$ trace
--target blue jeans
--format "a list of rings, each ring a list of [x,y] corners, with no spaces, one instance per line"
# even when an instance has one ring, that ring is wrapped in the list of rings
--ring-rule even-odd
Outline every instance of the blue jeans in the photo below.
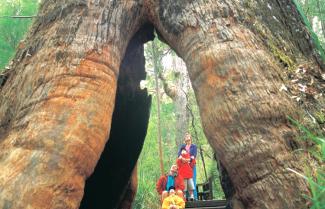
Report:
[[[195,187],[194,194],[195,200],[199,199],[198,198],[197,196],[196,185],[196,164],[193,168],[193,175],[194,189]]]
[[[196,164],[193,168],[193,176],[194,188],[194,192],[193,190],[195,200],[199,199],[198,198],[197,196],[196,183],[196,173],[197,175],[196,168]],[[189,197],[189,194],[187,190],[186,195],[186,197]]]

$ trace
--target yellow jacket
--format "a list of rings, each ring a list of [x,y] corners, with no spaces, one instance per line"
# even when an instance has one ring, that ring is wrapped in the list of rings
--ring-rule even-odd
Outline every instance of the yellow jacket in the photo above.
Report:
[[[174,205],[178,206],[179,209],[184,209],[185,207],[185,203],[183,199],[183,198],[180,197],[176,195],[171,195],[167,197],[166,197],[163,202],[162,207],[162,209],[169,209],[169,206]]]

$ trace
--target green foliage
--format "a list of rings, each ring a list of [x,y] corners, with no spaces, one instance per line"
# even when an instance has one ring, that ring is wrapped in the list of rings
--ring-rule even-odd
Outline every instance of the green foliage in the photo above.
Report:
[[[318,123],[323,124],[325,123],[325,116],[323,112],[319,111],[315,113],[315,117]]]
[[[28,16],[35,15],[37,11],[38,7],[39,0],[1,0],[0,3],[0,70],[3,69],[8,62],[12,57],[18,44],[25,34],[31,24],[32,20],[31,18],[11,18],[11,16]]]
[[[160,208],[160,204],[158,194],[155,189],[155,185],[157,181],[160,176],[160,172],[158,150],[158,140],[157,136],[158,132],[157,121],[157,107],[156,102],[155,95],[153,95],[152,102],[149,125],[143,149],[141,153],[140,158],[138,161],[138,190],[135,201],[133,207],[134,209],[153,208]],[[171,156],[176,156],[176,151],[172,145],[175,144],[171,141],[173,132],[172,133],[167,130],[172,130],[172,123],[168,123],[168,122],[172,116],[171,114],[173,110],[173,103],[164,103],[161,107],[162,111],[161,118],[162,116],[162,132],[164,156],[164,165],[165,169],[169,169],[174,160]]]
[[[152,56],[150,44],[145,47],[146,65],[147,75],[146,86],[148,90],[152,95],[152,103],[149,123],[146,138],[144,144],[138,163],[138,189],[135,201],[133,205],[134,209],[152,208],[153,209],[161,207],[158,194],[156,191],[155,185],[160,176],[159,157],[158,147],[157,106],[156,93],[154,90],[155,83],[153,69]],[[178,148],[176,144],[176,131],[175,127],[176,119],[175,105],[172,100],[163,93],[163,87],[160,85],[161,97],[161,133],[162,137],[164,166],[165,172],[169,170],[171,166],[176,161]],[[212,176],[214,180],[214,198],[219,199],[225,198],[220,185],[217,164],[213,157],[213,153],[212,149],[208,143],[202,129],[199,112],[193,91],[189,93],[189,103],[194,115],[194,127],[190,122],[188,129],[192,135],[194,143],[202,147],[204,154],[204,158],[207,170],[208,177]],[[159,71],[163,70],[163,65],[162,58],[166,53],[175,56],[166,45],[156,39],[155,42],[157,48],[160,62],[158,64]],[[200,183],[207,181],[204,174],[203,163],[198,152],[197,161],[197,182]],[[172,83],[176,76],[173,73],[167,74],[167,79]],[[195,129],[197,133],[197,137],[195,137]]]
[[[138,190],[133,207],[134,209],[151,208],[160,208],[158,195],[155,188],[155,184],[160,176],[159,158],[158,154],[157,123],[157,109],[155,95],[153,95],[150,117],[147,134],[142,152],[141,153],[138,163]],[[175,139],[176,134],[174,128],[175,120],[174,105],[170,99],[165,98],[162,103],[161,108],[162,132],[164,164],[165,172],[167,172],[172,164],[176,162],[177,150]],[[204,135],[202,130],[197,109],[195,113],[197,118],[196,125],[199,133],[198,135],[199,141],[194,141],[197,145],[201,145],[204,151],[204,157],[208,174],[208,177],[212,175],[214,182],[214,198],[219,199],[224,199],[224,194],[221,188],[219,180],[219,175],[216,162],[213,158],[213,152]],[[198,153],[197,162],[197,182],[203,182],[207,180],[204,175],[203,164]],[[193,129],[191,126],[189,129],[192,134]]]
[[[316,33],[315,33],[311,24],[310,21],[313,17],[318,17],[319,20],[324,22],[325,20],[325,1],[323,0],[313,0],[303,1],[298,2],[297,0],[293,0],[294,5],[295,4],[297,9],[301,16],[311,35],[311,37],[315,44],[316,48],[324,62],[325,62],[325,54],[324,50],[325,44],[325,39],[323,38],[321,39],[322,43],[320,42],[318,37]],[[324,28],[322,32],[325,38],[324,32],[325,33]],[[318,34],[319,36],[320,38],[320,34]],[[308,2],[307,4],[305,3]]]
[[[310,148],[307,150],[314,158],[318,160],[320,165],[314,173],[309,172],[308,170],[307,175],[308,176],[302,176],[308,181],[310,188],[312,197],[306,197],[311,200],[312,204],[312,209],[325,209],[325,169],[324,165],[325,157],[325,137],[323,136],[317,136],[312,133],[305,127],[301,124],[295,120],[289,117],[288,117],[291,122],[297,127],[298,127],[300,131],[302,131],[304,140],[309,140],[313,142],[316,149]]]
[[[299,0],[300,6],[301,4],[300,10],[302,10],[303,10],[306,17],[309,21],[307,22],[311,22],[314,17],[318,17],[316,18],[320,21],[325,21],[325,1],[323,0]],[[323,43],[323,47],[325,43],[325,42],[324,38],[322,38],[321,40]],[[325,33],[324,35],[323,33],[323,37],[325,37]],[[295,2],[296,4],[298,3],[296,2]],[[324,31],[322,32],[324,33]],[[302,9],[301,8],[302,6]]]
[[[318,17],[322,20],[325,20],[325,16],[324,9],[325,9],[324,0],[314,0],[302,1],[301,0],[299,1],[303,6],[303,8],[307,16],[320,16]]]

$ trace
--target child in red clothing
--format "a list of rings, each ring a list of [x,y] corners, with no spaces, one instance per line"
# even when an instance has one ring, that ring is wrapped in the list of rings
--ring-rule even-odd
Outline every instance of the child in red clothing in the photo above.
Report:
[[[190,200],[194,200],[193,190],[196,188],[194,188],[193,175],[193,169],[192,169],[195,164],[196,163],[195,158],[191,158],[189,152],[188,154],[186,150],[184,147],[181,151],[181,155],[180,156],[177,160],[177,163],[179,174],[180,175],[184,178],[184,183],[185,187],[184,192],[185,193],[188,191],[190,195]]]

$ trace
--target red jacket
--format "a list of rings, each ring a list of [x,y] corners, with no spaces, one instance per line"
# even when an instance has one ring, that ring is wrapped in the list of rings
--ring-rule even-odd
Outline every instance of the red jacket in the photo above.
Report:
[[[157,182],[156,187],[157,192],[161,195],[163,191],[166,191],[167,179],[168,174],[161,176]],[[183,191],[185,187],[184,184],[184,180],[182,176],[178,174],[175,178],[174,181],[175,181],[174,185],[175,187],[175,191],[179,190]]]
[[[193,178],[193,168],[196,162],[195,159],[191,159],[190,162],[183,162],[182,159],[178,158],[177,161],[178,170],[179,174],[185,178],[186,179]],[[190,155],[188,154],[184,154],[186,155],[181,155],[182,157],[186,159],[190,159]]]

